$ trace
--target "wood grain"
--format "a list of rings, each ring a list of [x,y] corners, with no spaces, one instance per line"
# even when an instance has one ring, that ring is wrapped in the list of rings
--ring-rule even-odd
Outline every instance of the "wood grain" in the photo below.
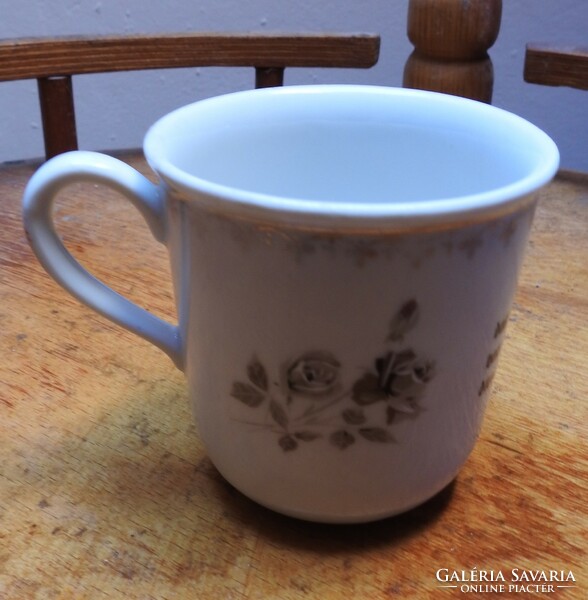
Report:
[[[488,49],[494,44],[499,34],[502,12],[502,0],[410,0],[408,9],[407,32],[410,41],[421,54],[439,59],[463,61],[486,58]]]
[[[419,89],[430,90],[472,99],[487,103],[491,103],[493,90],[494,72],[492,61],[488,57],[482,60],[468,61],[450,61],[438,60],[422,56],[415,50],[409,57],[404,67],[403,83],[404,87]]]
[[[223,481],[205,455],[190,415],[183,376],[160,351],[81,306],[46,275],[29,250],[20,221],[20,196],[35,166],[26,164],[0,168],[0,477],[0,599],[7,600],[91,599],[170,600],[178,598],[260,600],[317,600],[462,597],[458,590],[441,590],[435,576],[437,569],[572,569],[577,586],[549,596],[568,599],[586,599],[588,441],[588,376],[585,365],[588,354],[588,176],[559,177],[542,195],[483,430],[476,448],[454,483],[429,503],[402,516],[369,525],[353,526],[312,525],[276,515],[250,502]],[[68,247],[89,269],[126,296],[166,319],[175,319],[166,250],[152,239],[141,219],[125,201],[106,189],[77,185],[63,192],[55,219]],[[128,154],[125,159],[147,173],[143,159]]]
[[[461,96],[489,103],[492,97],[494,74],[488,51],[496,40],[500,29],[502,10],[502,0],[409,0],[407,24],[407,34],[415,49],[406,62],[403,77],[403,87],[429,90]]]
[[[220,34],[194,33],[190,34],[108,36],[96,37],[73,37],[5,40],[0,42],[0,81],[46,77],[54,75],[70,75],[146,69],[213,66],[312,67],[368,68],[377,62],[379,51],[379,36],[367,34]]]
[[[44,136],[45,152],[46,157],[49,158],[66,151],[77,149],[78,145],[73,91],[72,78],[68,75],[63,76],[43,77],[37,80]]]
[[[524,80],[530,83],[553,86],[566,86],[584,90],[588,90],[588,48],[558,48],[529,44],[526,48],[524,72]]]

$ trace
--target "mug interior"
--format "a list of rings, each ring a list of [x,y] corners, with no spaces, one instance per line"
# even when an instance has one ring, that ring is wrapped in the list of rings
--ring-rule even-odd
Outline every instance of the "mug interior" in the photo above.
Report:
[[[475,211],[501,204],[528,194],[550,180],[558,167],[558,151],[548,136],[524,119],[494,107],[457,97],[423,91],[366,86],[297,86],[240,92],[202,101],[170,113],[151,128],[144,143],[147,159],[163,179],[189,193],[199,192],[222,202],[272,211],[341,215],[360,217]]]

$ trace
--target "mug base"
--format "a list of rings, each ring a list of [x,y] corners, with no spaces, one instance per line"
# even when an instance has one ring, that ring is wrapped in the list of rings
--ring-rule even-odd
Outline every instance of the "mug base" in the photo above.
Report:
[[[443,492],[451,488],[457,476],[457,472],[440,485],[436,486],[426,495],[414,501],[400,507],[371,509],[365,507],[354,511],[350,510],[338,512],[334,510],[314,511],[279,505],[268,502],[250,493],[244,492],[235,486],[220,473],[226,483],[235,489],[246,498],[264,508],[281,515],[303,521],[314,523],[342,525],[364,524],[383,520],[404,514],[434,500],[436,496],[445,496],[440,503],[441,507],[446,505],[448,498]]]

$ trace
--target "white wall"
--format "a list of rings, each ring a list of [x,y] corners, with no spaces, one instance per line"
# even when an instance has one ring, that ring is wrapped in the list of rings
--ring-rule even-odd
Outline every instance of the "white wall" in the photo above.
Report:
[[[57,35],[208,31],[248,31],[376,32],[382,35],[381,59],[372,70],[286,70],[286,84],[346,82],[400,86],[404,64],[412,48],[406,37],[406,17],[408,0],[298,0],[294,2],[280,2],[276,0],[149,0],[0,0],[0,38]],[[588,0],[504,0],[502,29],[498,40],[491,52],[495,69],[494,104],[522,115],[546,130],[559,143],[564,167],[588,172],[588,93],[564,88],[550,88],[523,83],[522,75],[525,43],[530,41],[572,46],[588,46]],[[74,79],[80,146],[86,149],[114,149],[140,146],[144,132],[153,121],[173,108],[207,96],[253,86],[253,72],[248,69],[202,69],[85,76]],[[0,161],[42,156],[43,148],[35,81],[0,83]]]

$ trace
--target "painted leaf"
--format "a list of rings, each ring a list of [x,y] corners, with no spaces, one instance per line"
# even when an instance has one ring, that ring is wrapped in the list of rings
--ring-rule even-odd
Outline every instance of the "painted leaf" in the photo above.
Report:
[[[254,408],[260,405],[265,400],[265,395],[253,386],[247,383],[239,382],[235,382],[232,387],[231,396],[248,406]]]
[[[276,423],[281,427],[285,429],[287,428],[289,421],[288,415],[284,409],[279,403],[272,399],[269,407],[271,416]]]
[[[357,431],[362,437],[369,441],[380,443],[387,443],[394,442],[395,440],[388,430],[383,428],[375,427],[371,427],[367,428],[361,428]]]
[[[330,442],[335,446],[342,450],[344,450],[355,442],[355,437],[349,432],[345,430],[339,430],[330,435]]]
[[[294,450],[298,447],[298,442],[290,435],[283,435],[278,441],[281,448],[286,452]]]
[[[361,409],[350,408],[342,411],[342,417],[344,421],[348,424],[353,425],[360,425],[366,423],[366,417],[363,410]]]
[[[261,363],[257,358],[253,358],[247,367],[247,372],[249,379],[249,381],[259,388],[265,391],[269,390],[268,389],[268,379],[267,374],[265,369]]]
[[[393,341],[402,341],[404,337],[417,323],[419,316],[419,309],[417,301],[415,299],[411,299],[403,304],[403,305],[391,320],[390,324],[388,340]]]
[[[367,406],[379,401],[382,401],[386,399],[386,393],[380,388],[378,376],[372,373],[367,373],[353,384],[351,395],[354,401],[361,406]]]
[[[509,316],[508,318],[508,314],[504,319],[497,323],[494,334],[494,338],[498,338],[505,331],[508,324]]]
[[[302,441],[313,441],[321,437],[322,437],[321,434],[310,431],[301,431],[294,433],[294,437]]]

